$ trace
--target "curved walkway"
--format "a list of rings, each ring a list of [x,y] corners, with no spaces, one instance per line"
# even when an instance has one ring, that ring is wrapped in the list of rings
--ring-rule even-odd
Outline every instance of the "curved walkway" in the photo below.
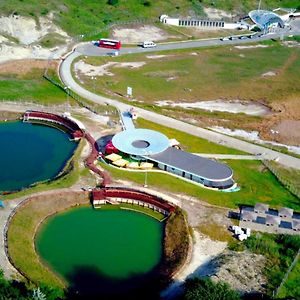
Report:
[[[221,144],[232,148],[247,152],[256,155],[264,152],[264,158],[268,160],[275,160],[287,167],[292,167],[300,170],[300,159],[276,151],[244,141],[202,128],[186,123],[182,121],[140,108],[134,107],[135,110],[140,117],[158,124],[172,128],[208,140],[217,144]],[[121,111],[128,111],[132,106],[106,97],[97,95],[85,89],[77,83],[75,81],[72,76],[71,69],[72,62],[77,58],[83,54],[75,50],[61,63],[59,72],[62,82],[71,89],[81,96],[96,103],[104,105],[111,105],[118,108]]]

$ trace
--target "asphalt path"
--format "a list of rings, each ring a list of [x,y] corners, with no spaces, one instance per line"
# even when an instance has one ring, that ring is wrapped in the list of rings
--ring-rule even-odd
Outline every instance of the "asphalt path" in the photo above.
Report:
[[[212,142],[250,153],[254,155],[263,155],[265,160],[275,160],[285,166],[300,169],[300,159],[257,145],[215,132],[189,124],[179,120],[137,107],[134,107],[139,116],[145,119],[156,123],[165,126],[208,140]],[[73,60],[82,55],[100,56],[105,54],[108,51],[94,46],[90,43],[86,43],[78,46],[73,52],[64,59],[60,65],[59,73],[62,81],[66,86],[81,96],[99,104],[105,105],[111,105],[117,108],[121,111],[128,111],[133,106],[102,96],[93,93],[85,89],[77,83],[75,81],[72,76],[71,67]],[[217,45],[245,43],[250,41],[246,40],[222,41],[215,39],[210,40],[197,41],[182,43],[168,44],[168,49],[166,50],[185,48],[192,48]],[[123,49],[123,54],[127,53],[150,52],[154,51],[165,50],[162,45],[154,49],[128,48]],[[259,39],[268,39],[277,37],[283,34],[272,34]],[[285,33],[285,35],[292,34],[291,31]],[[202,46],[197,46],[199,42]],[[133,50],[137,52],[129,52]]]

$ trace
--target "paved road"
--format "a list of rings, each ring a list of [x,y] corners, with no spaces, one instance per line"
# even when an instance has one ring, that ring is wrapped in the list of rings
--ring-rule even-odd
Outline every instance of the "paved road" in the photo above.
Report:
[[[135,109],[140,117],[158,124],[176,129],[210,141],[219,144],[223,145],[256,155],[263,153],[266,160],[275,160],[287,167],[292,167],[300,169],[300,159],[260,146],[249,143],[244,141],[202,128],[186,123],[182,121],[158,114],[141,108],[135,107]],[[129,110],[132,106],[123,103],[109,98],[97,95],[85,89],[75,82],[71,73],[71,65],[73,60],[83,54],[88,55],[103,55],[103,52],[97,54],[96,51],[102,51],[104,50],[94,46],[91,48],[91,44],[83,44],[76,48],[60,65],[60,76],[64,84],[81,96],[85,98],[100,104],[106,104],[114,106],[123,111]],[[202,47],[213,41],[216,43],[222,42],[214,39],[209,41],[202,41]],[[192,45],[190,41],[189,43],[179,43],[182,45]],[[136,47],[138,53],[144,50]],[[269,35],[268,38],[274,37],[277,35]],[[162,50],[160,47],[154,50],[157,51],[158,49]],[[196,46],[193,41],[193,47],[197,47]],[[177,47],[179,44],[177,44],[172,47]],[[126,51],[131,51],[129,47]],[[169,48],[172,49],[177,49],[179,48]],[[93,52],[88,52],[92,49]],[[238,42],[245,42],[243,40]]]
[[[281,31],[277,33],[272,33],[258,37],[260,33],[254,34],[255,38],[240,39],[236,38],[232,40],[221,41],[220,38],[203,39],[199,40],[178,42],[162,43],[158,44],[156,48],[148,48],[136,47],[122,48],[119,52],[120,55],[125,54],[154,52],[158,51],[173,50],[214,46],[245,44],[250,43],[267,40],[278,38],[282,36],[286,36],[294,34],[300,34],[300,20],[296,20],[291,22],[293,30],[285,29],[281,29]],[[104,56],[112,54],[115,51],[111,49],[100,48],[92,44],[92,42],[87,43],[80,44],[76,49],[76,51],[88,56]]]

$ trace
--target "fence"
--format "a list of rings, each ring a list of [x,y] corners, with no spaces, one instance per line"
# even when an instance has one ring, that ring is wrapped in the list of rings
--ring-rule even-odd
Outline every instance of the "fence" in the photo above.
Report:
[[[65,93],[72,98],[82,107],[83,107],[96,114],[108,115],[113,116],[118,116],[119,114],[117,110],[114,107],[110,106],[105,106],[94,103],[89,103],[87,100],[80,96],[70,89],[66,87],[52,78],[48,75],[47,68],[44,73],[43,77],[51,83],[60,89]]]
[[[274,175],[290,192],[300,199],[300,190],[287,178],[281,175],[279,171],[275,169],[269,161],[262,160],[262,162]]]
[[[273,298],[276,298],[280,290],[284,284],[293,268],[297,262],[300,254],[300,250],[299,248],[298,252],[289,268],[286,273],[281,282],[279,286],[273,294]]]

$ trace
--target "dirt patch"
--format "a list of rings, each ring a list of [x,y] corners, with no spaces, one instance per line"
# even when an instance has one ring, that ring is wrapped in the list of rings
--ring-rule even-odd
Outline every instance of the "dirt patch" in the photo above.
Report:
[[[24,60],[19,60],[7,62],[0,64],[0,74],[14,74],[23,75],[28,73],[34,69],[43,69],[47,68],[48,62],[44,60],[38,60],[22,59]],[[51,61],[49,67],[53,68],[57,68],[58,62],[56,61]]]
[[[139,68],[146,64],[145,62],[121,62],[123,63],[115,62],[109,62],[103,65],[99,66],[94,66],[86,63],[82,61],[78,61],[80,62],[75,63],[74,68],[75,66],[75,73],[79,72],[87,76],[102,76],[106,75],[109,76],[113,76],[115,75],[111,72],[107,70],[110,68],[128,68],[132,69]]]
[[[234,46],[234,48],[239,49],[246,49],[261,48],[266,48],[270,47],[267,45],[263,45],[259,44],[257,45],[241,46]]]
[[[71,38],[60,28],[53,23],[53,14],[50,14],[46,17],[42,17],[37,20],[33,18],[24,17],[16,15],[12,15],[7,17],[5,16],[0,17],[0,63],[11,60],[22,59],[48,59],[50,56],[55,59],[59,58],[68,51],[66,44],[70,42]],[[48,48],[44,48],[40,45],[38,43],[42,42],[43,38],[48,37],[49,40],[52,35],[52,40],[54,36],[61,41],[60,44],[65,43],[65,45]]]
[[[111,33],[112,37],[112,38],[120,40],[124,43],[140,43],[147,40],[152,41],[159,41],[166,40],[170,38],[175,38],[176,36],[168,34],[168,33],[161,29],[155,26],[151,25],[135,25],[137,26],[133,26],[126,28],[114,28]]]
[[[163,106],[180,107],[187,109],[201,109],[211,111],[221,111],[233,113],[244,113],[249,115],[260,116],[270,113],[269,108],[259,103],[252,102],[246,101],[233,100],[229,101],[217,100],[212,101],[205,101],[191,102],[183,102],[163,101],[156,101],[155,104],[159,106]]]
[[[216,20],[220,20],[226,18],[232,18],[234,15],[225,11],[218,9],[208,7],[204,7],[203,9],[205,13],[208,17],[208,18]]]
[[[171,55],[147,55],[146,58],[151,59],[157,59],[164,58],[168,56],[168,57]]]
[[[216,281],[224,281],[228,283],[233,289],[237,290],[242,293],[261,292],[265,291],[265,286],[267,282],[266,278],[263,274],[263,267],[266,261],[264,256],[255,254],[247,251],[241,252],[227,251],[221,255],[215,260],[215,264],[216,272],[211,278]]]
[[[49,13],[48,17],[40,17],[37,24],[36,20],[32,18],[24,17],[17,15],[13,15],[6,17],[4,16],[0,17],[0,32],[4,33],[18,40],[21,44],[28,45],[33,43],[37,41],[47,34],[54,32],[68,39],[67,33],[62,30],[52,22],[53,15]]]
[[[276,74],[278,73],[273,71],[269,71],[267,72],[262,74],[261,76],[264,77],[270,77],[278,75]]]
[[[288,144],[297,143],[300,147],[300,121],[298,120],[282,120],[276,127],[275,125],[274,129],[270,132],[278,136],[278,140],[279,139],[283,142]]]

